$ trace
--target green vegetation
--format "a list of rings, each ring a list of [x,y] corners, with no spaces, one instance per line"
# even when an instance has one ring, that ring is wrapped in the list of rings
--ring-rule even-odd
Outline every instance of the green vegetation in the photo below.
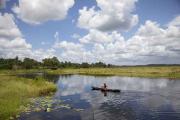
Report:
[[[161,78],[170,78],[174,79],[176,78],[180,78],[180,65],[175,65],[177,64],[172,65],[156,64],[133,66],[118,66],[109,64],[101,63],[103,62],[91,63],[92,64],[86,63],[80,63],[82,64],[77,63],[65,62],[60,62],[56,57],[48,58],[43,59],[41,63],[33,59],[28,58],[24,58],[24,60],[19,60],[17,56],[16,58],[12,59],[7,59],[1,58],[0,61],[0,75],[7,74],[13,75],[14,74],[20,73],[37,72],[46,72],[52,74],[74,74],[95,75],[112,75],[125,76],[140,77]],[[11,69],[12,70],[14,71],[12,73]]]
[[[157,78],[165,78],[176,79],[180,79],[180,66],[135,66],[131,67],[122,67],[104,68],[60,68],[55,70],[49,69],[29,69],[11,70],[0,70],[0,75],[13,75],[25,73],[29,73],[44,72],[50,74],[57,74],[55,75],[62,74],[77,74],[86,75],[105,76],[110,76],[114,75],[119,76],[140,77]]]
[[[15,76],[5,75],[1,75],[0,82],[0,119],[3,120],[15,118],[19,112],[21,112],[25,107],[28,102],[31,102],[29,101],[30,99],[28,98],[36,97],[42,95],[47,95],[51,93],[52,92],[56,91],[56,87],[53,83],[49,82],[48,82],[42,78],[30,79],[24,78],[20,78]]]
[[[41,61],[43,62],[39,62],[33,59],[29,58],[24,58],[23,60],[19,60],[17,56],[16,58],[12,59],[13,58],[9,59],[0,58],[0,69],[11,69],[15,70],[20,69],[40,69],[44,68],[49,69],[68,68],[88,68],[99,67],[103,68],[108,67],[117,67],[115,66],[110,64],[106,65],[105,63],[99,62],[90,64],[88,63],[83,63],[81,64],[77,63],[73,63],[65,61],[66,62],[61,62],[56,58],[58,57],[46,58]]]
[[[50,74],[74,74],[91,75],[103,76],[105,75],[109,76],[113,75],[120,76],[139,77],[157,78],[167,78],[176,79],[180,79],[180,66],[156,66],[152,67],[148,66],[141,66],[143,67],[137,66],[139,67],[127,67],[109,68],[89,68],[71,69],[67,69],[49,70],[45,70]]]

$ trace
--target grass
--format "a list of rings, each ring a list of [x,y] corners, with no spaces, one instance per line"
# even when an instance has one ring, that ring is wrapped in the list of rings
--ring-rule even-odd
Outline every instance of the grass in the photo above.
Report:
[[[2,76],[1,74],[0,79],[0,120],[6,120],[11,118],[15,118],[15,117],[18,113],[22,111],[22,106],[24,106],[29,102],[29,98],[30,98],[42,95],[49,94],[50,92],[54,92],[56,90],[56,86],[53,83],[45,81],[43,78],[31,79],[24,78],[20,78],[15,76],[4,75]]]
[[[11,70],[0,70],[0,75],[14,75],[24,73],[41,72],[45,72],[49,74],[57,74],[55,75],[62,74],[76,74],[85,75],[106,76],[110,76],[114,75],[119,76],[139,77],[157,78],[165,78],[176,79],[180,79],[180,66],[139,66],[135,67],[126,67],[108,68],[71,68],[67,68],[54,70],[46,69],[39,69],[23,70],[25,69],[13,71]]]
[[[76,74],[87,75],[106,76],[113,76],[111,75],[121,76],[138,77],[158,78],[165,78],[176,79],[180,79],[180,66],[156,66],[152,67],[148,66],[149,67],[128,67],[110,68],[90,68],[72,69],[67,69],[49,70],[45,70],[50,74]]]

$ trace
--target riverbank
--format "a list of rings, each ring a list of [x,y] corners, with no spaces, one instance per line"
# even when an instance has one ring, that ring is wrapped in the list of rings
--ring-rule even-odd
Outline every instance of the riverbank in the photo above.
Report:
[[[50,74],[57,74],[55,75],[64,74],[74,74],[87,75],[104,76],[114,76],[112,75],[120,76],[137,77],[155,78],[165,78],[176,79],[180,79],[180,66],[140,66],[136,67],[127,67],[109,68],[77,68],[79,69],[67,68],[54,70],[46,69],[40,69],[22,70],[18,70],[14,71],[8,70],[2,70],[0,71],[0,75],[5,75],[9,74],[10,75],[14,75],[23,73],[44,72]]]
[[[18,113],[20,113],[30,101],[29,102],[29,98],[35,97],[43,95],[47,95],[51,93],[56,91],[56,87],[54,83],[48,82],[43,78],[39,78],[33,79],[22,78],[15,76],[7,75],[4,74],[0,76],[0,120],[4,120],[11,119],[18,117]]]
[[[147,66],[149,67],[128,67],[110,68],[89,68],[71,69],[66,69],[50,70],[46,70],[47,73],[52,74],[76,74],[87,75],[106,76],[114,76],[112,75],[120,76],[137,77],[155,78],[165,78],[176,79],[180,79],[180,66],[167,66],[151,67]]]

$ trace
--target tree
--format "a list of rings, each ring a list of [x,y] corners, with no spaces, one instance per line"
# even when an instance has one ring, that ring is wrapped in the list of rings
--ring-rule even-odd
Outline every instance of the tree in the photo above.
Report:
[[[47,58],[43,59],[42,62],[39,62],[33,59],[29,58],[24,58],[24,60],[22,61],[18,59],[20,58],[16,57],[13,59],[8,59],[0,58],[0,69],[15,69],[24,68],[26,69],[39,68],[43,66],[46,68],[54,69],[61,68],[81,68],[98,67],[115,67],[115,66],[110,64],[106,65],[106,64],[102,62],[92,63],[90,64],[86,62],[79,64],[81,63],[72,63],[68,61],[62,62],[59,61],[57,57]]]
[[[102,62],[98,62],[92,65],[95,67],[106,67],[106,64]]]
[[[26,70],[27,69],[37,68],[39,64],[38,61],[37,61],[33,59],[28,58],[24,58],[23,62],[23,66]]]
[[[81,67],[84,68],[89,68],[91,66],[86,62],[85,62],[81,64]]]
[[[17,68],[20,66],[21,66],[22,62],[18,59],[18,57],[14,58],[15,59],[11,58],[13,59],[8,59],[0,58],[0,69],[13,69],[14,67]]]
[[[56,67],[57,68],[60,64],[59,59],[58,61],[57,57],[52,57],[54,58],[46,58],[42,60],[43,62],[43,66],[50,68],[55,68]]]

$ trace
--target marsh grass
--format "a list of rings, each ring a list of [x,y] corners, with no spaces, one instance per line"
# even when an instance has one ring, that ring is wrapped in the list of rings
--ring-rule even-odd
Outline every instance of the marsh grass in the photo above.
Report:
[[[29,98],[38,96],[46,94],[50,94],[48,93],[53,92],[56,90],[56,86],[52,83],[46,81],[42,78],[30,79],[25,78],[21,78],[14,76],[8,76],[2,75],[0,79],[0,120],[5,120],[10,118],[15,118],[15,116],[23,109],[19,109],[24,107],[21,106],[25,106],[29,101]]]
[[[77,74],[88,75],[105,76],[110,76],[114,75],[121,76],[138,77],[158,78],[162,78],[179,79],[180,77],[180,66],[157,66],[153,67],[147,66],[149,67],[144,66],[146,67],[127,67],[109,68],[89,68],[71,69],[67,69],[49,70],[45,70],[50,74]]]
[[[14,75],[24,73],[28,73],[45,72],[49,74],[57,74],[55,75],[64,74],[77,74],[88,75],[105,76],[110,76],[114,75],[121,76],[138,77],[158,78],[162,78],[179,79],[180,77],[180,66],[138,66],[134,67],[126,67],[108,68],[70,68],[66,68],[54,70],[48,69],[35,69],[27,70],[23,69],[14,71],[10,70],[0,70],[0,75]]]

